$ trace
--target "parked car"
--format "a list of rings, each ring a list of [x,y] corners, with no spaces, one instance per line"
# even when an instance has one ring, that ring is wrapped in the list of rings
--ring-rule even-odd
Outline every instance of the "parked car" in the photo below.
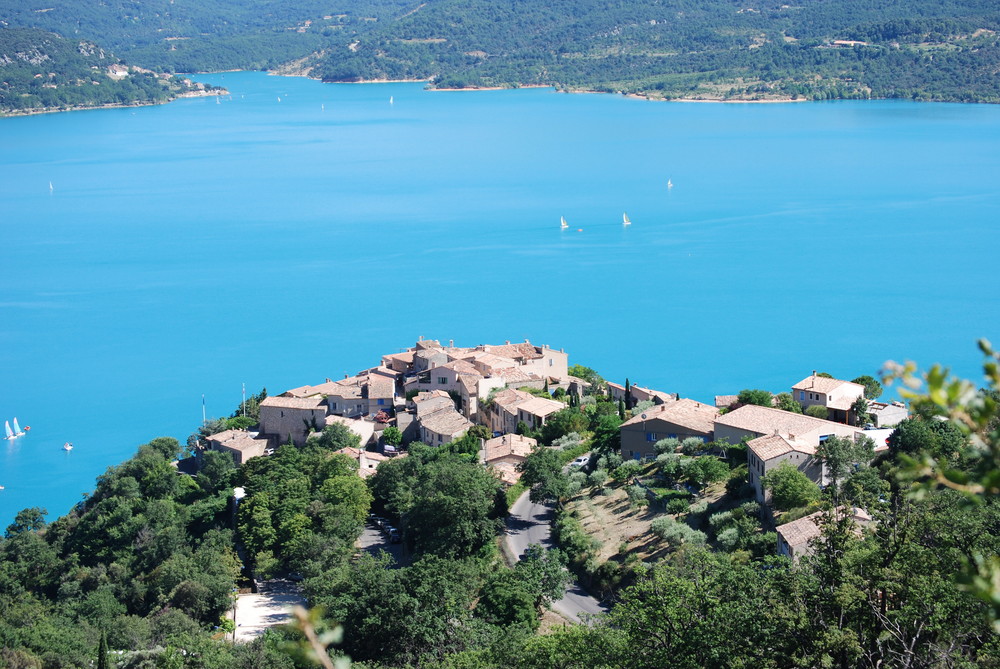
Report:
[[[387,523],[383,525],[382,529],[383,533],[387,535],[391,535],[392,532],[397,531],[393,526]]]
[[[398,529],[394,528],[389,531],[388,536],[390,543],[401,543],[402,539],[401,538],[401,534]]]
[[[590,459],[589,454],[584,456],[580,456],[573,460],[570,464],[571,467],[583,467],[588,463]]]

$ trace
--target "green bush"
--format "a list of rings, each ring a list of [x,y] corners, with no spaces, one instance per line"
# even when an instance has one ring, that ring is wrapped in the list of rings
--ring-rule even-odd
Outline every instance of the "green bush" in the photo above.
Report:
[[[688,511],[689,505],[685,499],[678,498],[674,498],[667,503],[666,508],[667,513],[672,514],[680,514]]]

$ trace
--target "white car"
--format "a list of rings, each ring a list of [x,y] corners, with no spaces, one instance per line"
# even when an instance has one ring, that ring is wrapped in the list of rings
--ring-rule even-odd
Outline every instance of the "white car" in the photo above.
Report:
[[[581,456],[573,460],[570,465],[572,467],[583,467],[588,463],[590,459],[590,455],[584,455],[586,456]]]

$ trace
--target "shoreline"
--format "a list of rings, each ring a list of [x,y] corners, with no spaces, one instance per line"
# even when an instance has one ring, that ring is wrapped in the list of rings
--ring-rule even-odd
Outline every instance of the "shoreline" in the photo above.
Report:
[[[7,112],[0,112],[0,119],[66,112],[94,110],[121,109],[157,106],[168,104],[178,99],[187,98],[208,97],[230,95],[227,89],[215,89],[211,91],[192,91],[180,94],[161,102],[140,102],[116,104],[108,104],[85,106],[76,106],[65,108],[35,108],[28,110],[18,110]]]

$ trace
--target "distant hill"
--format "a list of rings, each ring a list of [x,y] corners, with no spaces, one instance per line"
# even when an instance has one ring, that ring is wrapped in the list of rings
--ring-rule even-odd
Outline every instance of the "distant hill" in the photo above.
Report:
[[[638,93],[667,98],[902,98],[1000,102],[1000,40],[1000,4],[986,0],[884,2],[845,0],[788,4],[778,0],[632,0],[626,3],[609,3],[598,0],[553,0],[543,3],[489,0],[430,0],[358,37],[346,49],[332,49],[315,61],[312,73],[327,80],[433,78],[439,87],[551,84],[566,88]]]
[[[112,0],[102,3],[50,0],[43,8],[18,0],[4,10],[7,25],[42,29],[100,44],[131,64],[174,72],[259,69],[294,71],[330,81],[418,79],[451,88],[544,84],[572,90],[617,91],[670,99],[803,99],[872,98],[1000,102],[1000,6],[993,0],[831,0],[786,5],[782,0],[634,0],[612,3],[595,0],[425,0],[333,0],[206,0],[196,3]]]
[[[149,104],[164,102],[179,95],[196,91],[201,92],[201,88],[177,77],[158,76],[150,71],[127,67],[97,44],[83,40],[69,40],[41,30],[0,28],[0,113],[6,114],[112,105]]]

